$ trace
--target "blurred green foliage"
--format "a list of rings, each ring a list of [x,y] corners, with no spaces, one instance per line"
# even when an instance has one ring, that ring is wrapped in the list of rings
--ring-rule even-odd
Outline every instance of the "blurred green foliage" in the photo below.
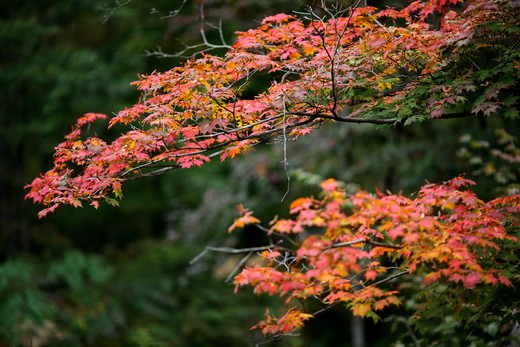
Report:
[[[0,268],[0,314],[3,318],[0,322],[0,338],[14,345],[23,344],[62,346],[170,346],[174,345],[193,346],[208,346],[217,345],[222,341],[231,346],[243,346],[250,338],[247,328],[257,319],[265,300],[258,300],[253,307],[248,294],[233,295],[232,287],[219,278],[208,275],[206,267],[194,268],[187,265],[196,252],[183,246],[157,241],[147,241],[128,248],[121,254],[103,256],[72,250],[66,253],[60,258],[37,264],[36,260],[27,258],[7,261]]]

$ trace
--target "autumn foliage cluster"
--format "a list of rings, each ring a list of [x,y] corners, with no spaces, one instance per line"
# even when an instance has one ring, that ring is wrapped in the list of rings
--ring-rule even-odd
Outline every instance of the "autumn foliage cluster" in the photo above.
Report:
[[[142,94],[138,104],[119,112],[108,122],[108,128],[125,126],[129,129],[110,143],[88,132],[91,123],[107,116],[93,113],[80,117],[72,131],[56,149],[53,168],[29,184],[27,197],[46,206],[40,213],[41,218],[62,204],[80,206],[85,201],[97,208],[101,200],[115,205],[122,194],[122,183],[132,179],[160,174],[173,169],[199,166],[216,158],[229,159],[278,134],[289,142],[316,129],[324,122],[365,123],[401,126],[433,119],[468,117],[495,117],[516,118],[520,71],[520,19],[518,2],[504,0],[417,0],[400,9],[354,6],[334,9],[311,8],[303,20],[285,13],[266,18],[258,28],[238,33],[236,42],[223,57],[204,54],[168,71],[144,76],[134,83]],[[357,315],[377,318],[376,312],[390,305],[400,305],[399,286],[392,284],[395,279],[414,275],[420,278],[422,285],[445,281],[467,289],[482,285],[511,285],[511,275],[503,272],[501,243],[518,241],[509,231],[518,224],[519,196],[502,197],[485,203],[467,189],[472,181],[459,177],[441,184],[426,184],[411,198],[387,193],[374,196],[361,191],[349,197],[334,180],[322,183],[323,198],[300,198],[290,205],[295,218],[275,221],[269,232],[279,235],[301,235],[303,241],[295,247],[279,246],[263,253],[270,265],[245,268],[236,278],[236,287],[251,285],[257,293],[277,294],[286,298],[287,310],[279,319],[271,315],[257,326],[266,334],[286,333],[300,326],[314,314],[306,310],[304,302],[312,298],[325,307],[343,303]],[[248,87],[257,77],[268,75],[271,82],[262,93],[251,97]],[[247,211],[232,227],[261,222]]]
[[[306,23],[290,15],[282,14],[266,18],[259,28],[240,33],[235,44],[224,57],[205,55],[165,72],[145,76],[135,83],[143,94],[140,103],[121,111],[108,123],[129,125],[130,129],[109,144],[96,136],[84,137],[88,124],[105,115],[88,114],[78,120],[73,130],[56,149],[54,167],[29,185],[28,197],[49,207],[40,212],[42,217],[62,203],[77,206],[86,200],[96,207],[101,199],[113,204],[121,192],[121,183],[132,178],[157,174],[172,169],[199,166],[215,157],[225,160],[243,152],[273,135],[282,133],[293,139],[310,131],[325,120],[344,122],[387,124],[410,123],[432,118],[497,114],[501,112],[510,117],[517,116],[516,110],[506,107],[516,103],[518,63],[513,54],[518,32],[510,33],[516,26],[516,9],[510,3],[499,1],[469,1],[462,12],[449,11],[450,1],[415,1],[402,10],[388,9],[378,11],[372,7],[348,8],[341,15],[325,20],[315,14],[316,20]],[[272,75],[272,84],[265,92],[251,99],[242,98],[250,81],[260,73]],[[439,29],[429,24],[427,20],[434,11],[442,18]]]
[[[358,316],[378,319],[377,312],[389,305],[400,305],[399,286],[384,286],[389,282],[399,277],[419,274],[424,285],[445,281],[456,283],[470,290],[478,284],[493,285],[497,284],[512,285],[496,265],[503,256],[498,245],[507,240],[518,242],[516,238],[508,234],[505,224],[514,222],[520,212],[519,203],[520,196],[499,198],[484,204],[473,192],[464,189],[473,182],[460,177],[441,184],[430,184],[423,186],[414,199],[392,194],[371,195],[361,191],[349,197],[334,180],[327,180],[321,185],[324,195],[322,199],[300,198],[291,203],[290,211],[296,217],[275,221],[270,232],[284,235],[303,234],[305,238],[297,250],[290,251],[282,247],[263,252],[262,256],[269,260],[270,266],[245,268],[235,279],[236,287],[247,285],[253,286],[256,293],[277,294],[286,298],[288,312],[280,318],[270,317],[259,324],[265,334],[288,333],[313,316],[301,303],[311,298],[326,306],[344,303]],[[249,224],[258,222],[246,211],[238,223]]]

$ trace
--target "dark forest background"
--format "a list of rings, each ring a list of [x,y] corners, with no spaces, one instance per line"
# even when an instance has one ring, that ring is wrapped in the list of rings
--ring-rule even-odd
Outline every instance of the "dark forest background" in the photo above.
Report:
[[[24,185],[51,167],[54,149],[78,117],[88,112],[112,114],[137,102],[139,95],[131,83],[141,74],[170,69],[183,58],[166,56],[201,42],[201,24],[210,42],[220,43],[219,22],[226,41],[232,44],[234,32],[254,27],[267,15],[304,9],[311,1],[205,1],[139,0],[112,2],[107,0],[33,1],[19,0],[0,4],[0,240],[0,346],[248,346],[264,341],[259,334],[248,329],[263,316],[265,305],[280,305],[268,297],[259,297],[244,289],[233,295],[233,285],[226,280],[241,257],[211,253],[192,265],[188,263],[208,245],[242,247],[263,245],[265,235],[250,228],[228,235],[227,229],[237,215],[235,206],[241,203],[267,222],[275,215],[283,216],[291,199],[315,192],[321,179],[334,177],[361,189],[412,192],[426,181],[439,182],[465,172],[479,183],[478,189],[483,198],[490,198],[519,177],[492,169],[488,148],[501,145],[493,128],[505,128],[514,133],[519,126],[499,119],[451,120],[425,123],[404,128],[383,128],[355,125],[328,127],[287,146],[290,180],[288,197],[281,201],[288,188],[281,142],[276,139],[235,161],[175,172],[156,178],[128,183],[120,207],[64,208],[39,221],[36,216],[39,208],[24,199]],[[345,308],[337,308],[312,321],[298,336],[278,342],[276,346],[351,346],[351,326],[367,331],[365,343],[371,346],[386,346],[406,329],[368,322],[355,326]],[[108,138],[118,133],[101,128],[91,130]],[[378,1],[376,6],[399,5],[397,1]],[[405,309],[383,315],[405,315]],[[444,334],[454,334],[447,324]]]

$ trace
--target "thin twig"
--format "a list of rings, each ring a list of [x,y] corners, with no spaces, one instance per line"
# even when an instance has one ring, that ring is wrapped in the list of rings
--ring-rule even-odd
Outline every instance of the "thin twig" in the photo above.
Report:
[[[225,280],[226,283],[228,283],[232,280],[231,279],[235,274],[253,254],[252,250],[251,252],[247,253],[237,264],[233,269],[228,275]]]
[[[116,11],[126,5],[132,1],[133,0],[128,0],[124,2],[116,1],[116,6],[111,8],[106,7],[101,10],[104,11],[109,12],[103,18],[103,19],[102,23],[105,24],[113,15]]]
[[[408,322],[406,321],[404,321],[404,323],[407,329],[409,334],[413,341],[416,347],[421,347],[421,343],[420,342],[417,338],[412,328]]]
[[[362,243],[377,247],[382,247],[396,249],[401,249],[404,247],[400,246],[394,245],[376,242],[364,239],[358,239],[354,240],[335,244],[328,248],[336,248],[348,246],[355,244]]]
[[[200,32],[202,43],[194,45],[187,45],[183,43],[184,49],[174,54],[169,54],[162,52],[161,48],[157,47],[155,51],[145,51],[145,56],[147,57],[154,56],[160,58],[190,58],[203,52],[206,52],[217,49],[229,49],[232,47],[226,43],[224,37],[220,18],[218,27],[211,25],[212,28],[217,28],[221,42],[220,44],[213,44],[208,41],[204,27],[206,25],[203,5],[203,1],[201,1],[200,8]],[[170,15],[163,17],[165,18],[177,15],[187,0],[184,0],[179,9],[170,13]],[[195,52],[190,55],[189,52]]]
[[[219,247],[208,246],[188,263],[192,265],[198,261],[210,251],[215,252],[234,254],[239,254],[243,253],[256,252],[274,249],[285,250],[283,251],[293,252],[293,251],[285,247],[273,244],[269,244],[271,245],[264,246],[244,248]]]
[[[409,270],[406,270],[393,275],[392,275],[377,282],[372,283],[369,287],[372,286],[377,286],[381,284],[385,283],[394,279],[410,273]]]
[[[282,203],[288,194],[289,194],[290,190],[290,176],[288,171],[287,150],[287,142],[286,127],[287,129],[286,122],[286,109],[285,96],[282,96],[283,102],[283,156],[283,161],[282,161],[287,180],[287,188],[285,193],[282,197],[281,201]]]

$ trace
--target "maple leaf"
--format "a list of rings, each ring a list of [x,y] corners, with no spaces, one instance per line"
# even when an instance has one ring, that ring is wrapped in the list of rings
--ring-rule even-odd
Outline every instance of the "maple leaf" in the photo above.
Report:
[[[314,203],[313,199],[305,198],[299,198],[295,200],[290,204],[290,211],[288,211],[292,214],[299,212],[303,210],[307,210],[311,207],[312,207]]]
[[[237,208],[242,215],[242,216],[236,219],[235,220],[232,225],[228,228],[228,233],[230,233],[236,228],[242,228],[246,226],[247,225],[253,224],[257,224],[261,223],[261,221],[252,215],[252,212],[245,209],[242,205],[238,205]]]
[[[294,228],[296,224],[294,221],[290,220],[279,220],[274,224],[273,229],[282,234],[298,233],[299,231],[294,229]]]
[[[79,118],[78,119],[76,123],[78,127],[81,127],[86,124],[94,122],[97,119],[105,119],[108,117],[104,114],[94,113],[86,113],[85,115]]]
[[[198,131],[196,127],[189,126],[181,129],[181,132],[185,138],[190,139],[196,136],[198,132]]]
[[[362,303],[364,304],[357,304],[353,306],[352,307],[351,309],[354,315],[361,317],[366,317],[368,313],[372,311],[371,305],[366,303]]]
[[[418,242],[420,240],[420,236],[418,233],[414,232],[410,232],[406,234],[405,234],[403,238],[404,243],[410,244],[414,244]]]
[[[340,184],[333,179],[329,179],[325,181],[319,186],[326,192],[330,192],[338,190]]]
[[[294,17],[286,14],[281,13],[275,15],[264,18],[261,24],[264,25],[268,23],[281,23],[286,22],[290,20],[294,19]]]
[[[476,286],[475,285],[481,281],[481,276],[477,273],[469,273],[464,280],[464,287],[468,288],[472,288]]]
[[[250,148],[250,145],[256,141],[247,140],[243,140],[233,145],[228,147],[222,152],[221,156],[221,160],[224,161],[227,157],[232,158],[238,154]]]
[[[375,280],[377,276],[377,272],[375,270],[371,269],[370,269],[365,272],[365,278],[368,280]]]
[[[507,286],[511,286],[512,284],[510,280],[506,277],[502,275],[499,275],[498,277],[498,281],[502,284],[503,284]]]
[[[434,272],[427,274],[423,279],[423,283],[428,284],[434,283],[435,282],[441,277],[441,273],[439,272]]]
[[[268,259],[271,261],[281,256],[281,254],[279,251],[275,251],[267,250],[268,251],[264,251],[260,254],[263,260],[264,259]]]
[[[210,159],[206,156],[199,154],[198,155],[188,156],[181,157],[177,159],[177,162],[181,168],[188,168],[193,166],[197,166],[199,167],[206,162],[210,161]]]

